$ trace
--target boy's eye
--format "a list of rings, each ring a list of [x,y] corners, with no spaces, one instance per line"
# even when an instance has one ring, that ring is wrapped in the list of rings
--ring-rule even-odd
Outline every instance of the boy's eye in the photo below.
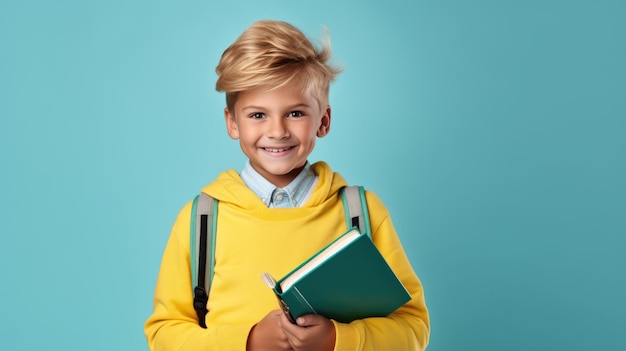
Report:
[[[291,117],[300,117],[304,116],[304,113],[300,111],[294,111],[290,112],[288,116]]]
[[[258,112],[256,113],[254,113],[250,115],[250,118],[255,119],[261,119],[265,117],[266,116],[262,113]]]

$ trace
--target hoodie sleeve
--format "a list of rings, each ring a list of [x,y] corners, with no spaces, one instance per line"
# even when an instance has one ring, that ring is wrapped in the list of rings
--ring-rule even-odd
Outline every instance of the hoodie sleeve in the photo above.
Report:
[[[341,323],[334,321],[336,332],[336,340],[335,351],[359,350],[363,351],[386,350],[405,350],[422,351],[427,347],[429,339],[430,325],[428,312],[425,301],[423,288],[408,259],[395,230],[388,211],[378,197],[371,192],[367,192],[367,200],[374,242],[391,267],[398,276],[412,296],[411,300],[389,316],[382,318],[367,318],[347,323]]]
[[[163,255],[154,295],[153,312],[146,322],[144,329],[148,344],[151,351],[178,351],[245,350],[248,334],[253,325],[244,323],[237,325],[208,325],[206,330],[198,325],[196,313],[193,307],[192,285],[190,271],[189,228],[191,209],[190,202],[181,211],[174,225]]]

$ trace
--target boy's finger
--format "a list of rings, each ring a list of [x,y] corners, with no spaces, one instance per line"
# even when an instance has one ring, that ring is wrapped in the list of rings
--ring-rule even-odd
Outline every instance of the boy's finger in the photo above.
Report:
[[[305,315],[301,316],[296,319],[296,324],[301,327],[309,327],[317,325],[324,323],[323,322],[324,317],[323,317],[319,315],[312,314],[308,314],[310,315]]]
[[[303,316],[296,318],[296,323],[298,326],[305,327],[309,325],[307,325],[308,319]]]

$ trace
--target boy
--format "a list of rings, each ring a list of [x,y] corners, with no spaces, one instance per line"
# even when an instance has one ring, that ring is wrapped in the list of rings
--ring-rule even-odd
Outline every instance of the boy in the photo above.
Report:
[[[246,30],[223,54],[216,70],[219,77],[215,89],[226,94],[225,122],[229,136],[238,141],[248,161],[240,175],[232,170],[223,173],[202,191],[219,200],[214,274],[209,299],[205,330],[199,326],[192,301],[189,242],[191,204],[186,204],[177,218],[165,250],[155,292],[153,313],[146,322],[145,333],[151,350],[251,350],[425,350],[429,335],[429,319],[420,281],[413,271],[393,227],[389,213],[377,196],[369,191],[366,195],[374,242],[413,297],[409,302],[386,318],[367,318],[349,323],[340,323],[319,315],[304,315],[293,325],[279,309],[274,293],[259,278],[265,270],[279,278],[347,230],[339,190],[348,183],[323,162],[309,164],[307,160],[315,145],[316,139],[328,135],[331,119],[331,110],[328,104],[329,84],[340,71],[327,64],[330,54],[328,44],[319,50],[294,26],[280,21],[258,21]]]

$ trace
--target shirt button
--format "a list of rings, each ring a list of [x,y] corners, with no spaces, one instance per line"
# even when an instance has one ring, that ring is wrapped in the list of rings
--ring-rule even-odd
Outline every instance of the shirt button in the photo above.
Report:
[[[275,200],[280,202],[281,201],[283,200],[284,196],[284,194],[282,193],[278,193],[277,195],[276,193]]]

